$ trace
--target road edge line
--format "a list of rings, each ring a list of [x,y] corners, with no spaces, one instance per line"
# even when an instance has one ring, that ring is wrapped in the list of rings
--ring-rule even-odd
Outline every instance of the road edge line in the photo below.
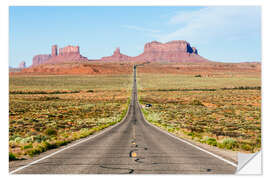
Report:
[[[176,135],[170,133],[152,124],[145,119],[141,109],[142,108],[139,102],[137,102],[140,108],[140,111],[143,117],[144,121],[146,121],[146,123],[150,125],[160,131],[180,141],[192,146],[193,147],[208,154],[213,156],[214,157],[227,163],[235,167],[238,167],[238,165],[220,156],[206,150],[200,147],[185,140],[181,138],[176,136]]]
[[[68,146],[61,149],[48,155],[36,160],[29,163],[14,170],[8,173],[10,174],[10,175],[21,170],[26,168],[43,160],[53,156],[61,152],[77,145],[94,138],[105,133],[106,132],[118,126],[124,122],[125,121],[130,110],[130,108],[131,102],[128,106],[128,109],[126,113],[124,118],[118,123],[117,123],[114,125],[104,129],[105,130],[101,131],[97,134],[91,136],[90,134],[86,139],[82,139],[77,142],[77,143],[69,145]]]

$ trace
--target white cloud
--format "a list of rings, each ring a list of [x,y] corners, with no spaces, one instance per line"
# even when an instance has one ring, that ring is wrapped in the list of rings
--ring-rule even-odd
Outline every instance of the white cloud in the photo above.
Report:
[[[142,32],[153,33],[158,33],[161,31],[157,30],[151,29],[135,26],[133,25],[124,25],[121,27],[125,28],[138,31]]]
[[[171,40],[179,39],[183,39],[192,42],[208,43],[213,40],[239,40],[249,38],[258,38],[258,34],[260,34],[260,24],[261,14],[260,7],[244,6],[222,6],[216,7],[207,7],[194,11],[184,11],[180,12],[173,16],[168,20],[168,26],[175,27],[175,30],[165,34],[161,34],[155,35],[160,41],[165,42]]]

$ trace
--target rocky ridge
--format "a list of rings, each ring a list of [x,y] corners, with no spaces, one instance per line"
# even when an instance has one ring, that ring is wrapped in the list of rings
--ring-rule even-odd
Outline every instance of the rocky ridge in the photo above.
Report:
[[[102,57],[102,58],[97,60],[103,62],[121,62],[125,61],[129,62],[144,61],[153,62],[157,61],[176,62],[208,62],[209,60],[200,56],[197,49],[191,46],[187,41],[180,40],[171,41],[166,43],[162,43],[157,41],[153,41],[145,44],[143,53],[137,56],[133,57],[120,53],[120,48],[116,48],[116,49],[111,56]],[[52,64],[64,62],[71,62],[69,61],[75,62],[88,61],[90,60],[80,54],[80,46],[73,46],[69,45],[65,47],[58,49],[57,45],[53,45],[51,50],[51,54],[45,54],[37,55],[33,57],[33,62],[32,66],[35,66],[43,64]]]

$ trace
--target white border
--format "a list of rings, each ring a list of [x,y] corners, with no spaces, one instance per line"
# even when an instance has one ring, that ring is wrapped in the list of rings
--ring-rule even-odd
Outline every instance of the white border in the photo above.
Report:
[[[270,139],[269,131],[264,132],[270,127],[270,117],[269,112],[270,102],[269,104],[270,94],[265,92],[270,92],[270,86],[266,77],[270,77],[270,57],[269,53],[270,43],[270,37],[269,39],[270,29],[269,23],[270,11],[269,0],[169,0],[165,1],[157,0],[147,1],[141,0],[109,0],[105,1],[75,0],[32,0],[19,0],[15,1],[1,0],[0,3],[0,45],[0,60],[1,64],[0,68],[1,78],[1,84],[7,86],[1,87],[1,115],[5,118],[1,118],[1,136],[4,140],[3,146],[9,143],[7,138],[8,130],[8,99],[7,95],[8,91],[8,77],[7,79],[8,70],[8,5],[24,5],[22,6],[33,5],[43,6],[46,5],[62,5],[67,6],[78,5],[82,6],[87,5],[91,5],[95,6],[102,5],[104,6],[111,5],[117,6],[122,5],[138,5],[142,6],[151,5],[163,5],[167,6],[172,5],[208,6],[217,5],[262,5],[262,56],[262,79],[263,83],[262,96],[263,100],[262,111],[262,144],[264,152],[270,152],[269,141],[264,141],[264,139]],[[1,147],[1,174],[3,179],[10,178],[17,178],[8,175],[8,149]],[[269,179],[270,177],[264,178],[270,175],[270,171],[266,169],[270,164],[262,159],[265,169],[262,176],[230,176],[230,178],[245,179]],[[30,178],[48,179],[48,177],[43,175],[41,176],[32,176],[26,175],[19,178],[32,179]],[[126,180],[126,176],[115,175],[108,178],[110,178],[118,180],[122,178]],[[216,179],[216,176],[208,176],[200,175],[199,179]],[[89,176],[64,176],[68,179],[74,179],[74,177],[89,179]],[[109,176],[92,175],[93,178],[107,178]],[[189,179],[192,180],[199,176],[185,176],[185,179]],[[270,159],[270,154],[264,153],[263,155],[264,159]],[[169,175],[168,178],[173,179],[179,179],[179,176]],[[227,180],[229,176],[219,176],[218,178]],[[165,176],[155,176],[155,179],[164,179]],[[136,176],[129,176],[128,179],[136,178]],[[49,177],[59,177],[61,176],[53,175]]]

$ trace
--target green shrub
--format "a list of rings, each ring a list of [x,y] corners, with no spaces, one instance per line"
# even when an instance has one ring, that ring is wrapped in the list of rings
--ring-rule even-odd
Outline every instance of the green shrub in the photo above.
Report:
[[[32,157],[33,156],[37,154],[39,154],[43,151],[39,151],[41,150],[37,148],[33,149],[32,149],[28,151],[27,150],[27,154]]]
[[[218,144],[215,138],[210,138],[207,136],[200,140],[201,143],[205,143],[209,145],[215,146],[219,145]]]
[[[39,101],[47,101],[54,100],[58,100],[61,98],[57,97],[49,97],[46,96],[38,98]]]
[[[241,87],[227,88],[220,88],[223,90],[261,90],[261,87],[259,86],[252,87],[248,86],[239,86]]]
[[[74,91],[69,91],[71,92],[67,91],[54,91],[50,92],[42,91],[10,91],[9,94],[61,94],[74,93],[78,93],[81,91],[76,90]]]
[[[23,138],[19,137],[17,137],[13,140],[16,142],[20,142]]]
[[[23,146],[23,149],[26,149],[33,148],[32,144],[27,145]]]
[[[56,142],[56,145],[59,146],[63,146],[69,143],[69,141],[65,140],[60,140]]]
[[[23,138],[19,141],[22,143],[29,143],[33,141],[31,140],[33,140],[31,136],[29,137]]]
[[[39,135],[35,135],[37,136],[34,136],[34,141],[39,142],[39,143],[46,140],[48,138],[45,136]]]
[[[170,91],[185,91],[183,92],[190,91],[215,91],[218,89],[215,89],[211,88],[213,89],[203,88],[205,89],[199,88],[193,88],[191,89],[164,89],[150,90],[144,90],[143,92],[151,91],[149,92],[154,91],[165,91],[163,92]],[[144,102],[140,103],[143,104],[143,103]]]
[[[217,143],[217,147],[220,148],[224,149],[225,147],[223,143]]]
[[[237,146],[237,141],[231,138],[227,138],[222,141],[222,142],[225,148],[230,149],[236,148]]]
[[[54,129],[49,128],[45,130],[45,134],[51,136],[52,135],[56,135],[57,133],[58,132]]]
[[[43,152],[47,150],[48,149],[46,144],[44,143],[42,143],[38,145],[37,148],[40,152]]]
[[[215,138],[208,138],[206,141],[206,142],[208,145],[217,146],[217,142]]]
[[[203,106],[205,106],[200,102],[202,101],[197,100],[193,100],[190,104],[190,105]]]
[[[252,151],[253,149],[251,145],[244,143],[246,144],[242,144],[241,147],[241,149],[248,151]]]
[[[9,161],[17,160],[17,158],[14,154],[10,152],[9,155]]]
[[[53,143],[48,143],[47,148],[49,149],[53,149],[58,147],[57,144]]]

